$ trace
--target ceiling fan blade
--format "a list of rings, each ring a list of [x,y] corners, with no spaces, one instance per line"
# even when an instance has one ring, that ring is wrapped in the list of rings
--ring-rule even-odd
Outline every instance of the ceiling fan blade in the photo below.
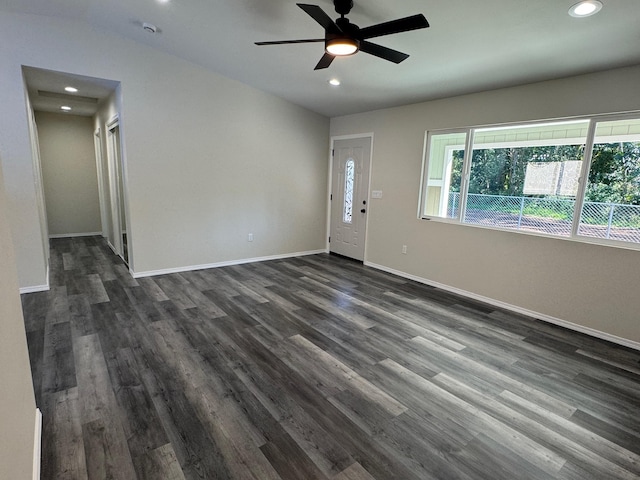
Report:
[[[425,28],[429,27],[429,24],[425,17],[421,14],[411,16],[363,28],[360,30],[358,35],[360,39],[365,39],[392,34],[404,32],[412,30]]]
[[[342,31],[338,25],[317,5],[303,4],[296,4],[315,20],[327,31],[340,33]]]
[[[332,54],[325,53],[318,63],[314,69],[315,70],[323,69],[328,68],[334,59],[335,58]]]
[[[360,44],[360,51],[367,53],[392,62],[398,64],[403,61],[407,59],[410,55],[383,46],[366,41],[362,41]]]
[[[307,43],[324,42],[326,39],[301,39],[299,40],[289,40],[273,41],[255,42],[255,45],[270,45],[291,44]]]

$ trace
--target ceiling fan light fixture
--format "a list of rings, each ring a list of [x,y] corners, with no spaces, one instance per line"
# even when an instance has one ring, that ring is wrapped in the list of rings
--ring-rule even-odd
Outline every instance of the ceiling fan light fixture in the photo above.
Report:
[[[397,64],[407,59],[410,55],[367,41],[372,38],[395,34],[430,27],[428,22],[422,13],[362,28],[351,22],[345,15],[349,13],[353,5],[353,0],[334,0],[335,11],[341,16],[334,21],[319,5],[298,3],[297,5],[324,29],[324,38],[318,38],[256,42],[256,45],[270,45],[299,44],[323,42],[325,46],[325,51],[313,70],[320,70],[328,68],[337,56],[350,56],[360,51]]]
[[[337,56],[346,56],[355,54],[359,49],[359,42],[357,39],[349,38],[334,38],[326,41],[325,48],[326,52],[332,55]]]
[[[579,18],[593,15],[597,13],[602,9],[603,5],[599,0],[585,0],[580,2],[573,5],[569,10],[569,15]]]

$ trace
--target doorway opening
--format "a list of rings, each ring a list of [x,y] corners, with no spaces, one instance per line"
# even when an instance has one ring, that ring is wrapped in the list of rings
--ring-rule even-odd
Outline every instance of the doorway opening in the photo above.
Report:
[[[22,67],[31,109],[36,118],[41,117],[47,131],[48,153],[34,147],[35,161],[39,168],[49,169],[50,178],[55,180],[48,183],[45,177],[41,191],[43,202],[42,208],[47,214],[51,209],[56,215],[46,215],[50,221],[42,226],[43,242],[48,243],[48,238],[99,235],[105,238],[113,251],[133,270],[130,232],[128,228],[126,172],[120,117],[121,102],[120,83],[116,81],[30,67]],[[34,121],[32,128],[36,141],[42,143],[42,128],[37,129]],[[52,162],[51,158],[57,155],[59,160]]]

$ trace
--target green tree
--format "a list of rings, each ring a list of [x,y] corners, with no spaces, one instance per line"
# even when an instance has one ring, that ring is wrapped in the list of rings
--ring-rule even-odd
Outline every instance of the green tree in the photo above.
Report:
[[[532,162],[558,162],[572,160],[582,160],[584,153],[584,145],[558,145],[552,146],[517,147],[489,149],[477,149],[473,151],[470,180],[469,181],[469,193],[475,194],[519,196],[523,194],[527,163]],[[458,192],[462,170],[463,151],[455,151],[452,171],[451,184],[456,186]]]
[[[619,142],[621,143],[594,144],[591,166],[589,174],[589,184],[586,192],[585,199],[592,202],[616,203],[640,205],[640,142]]]
[[[523,194],[527,162],[558,162],[584,159],[584,145],[558,145],[553,146],[518,147],[487,149],[478,149],[473,151],[469,189],[469,193],[474,194],[519,196]],[[604,143],[594,145],[591,166],[588,177],[589,183],[584,200],[591,202],[616,203],[640,205],[640,142],[621,142],[619,143]],[[451,179],[452,191],[458,192],[462,173],[464,150],[454,151]]]

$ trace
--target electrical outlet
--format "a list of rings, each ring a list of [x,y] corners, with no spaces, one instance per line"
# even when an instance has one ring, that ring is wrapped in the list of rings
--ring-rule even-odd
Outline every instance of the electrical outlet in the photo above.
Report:
[[[407,245],[403,245],[402,248],[402,254],[407,254]]]
[[[249,233],[247,239],[248,242],[253,242],[254,238],[253,233]]]

